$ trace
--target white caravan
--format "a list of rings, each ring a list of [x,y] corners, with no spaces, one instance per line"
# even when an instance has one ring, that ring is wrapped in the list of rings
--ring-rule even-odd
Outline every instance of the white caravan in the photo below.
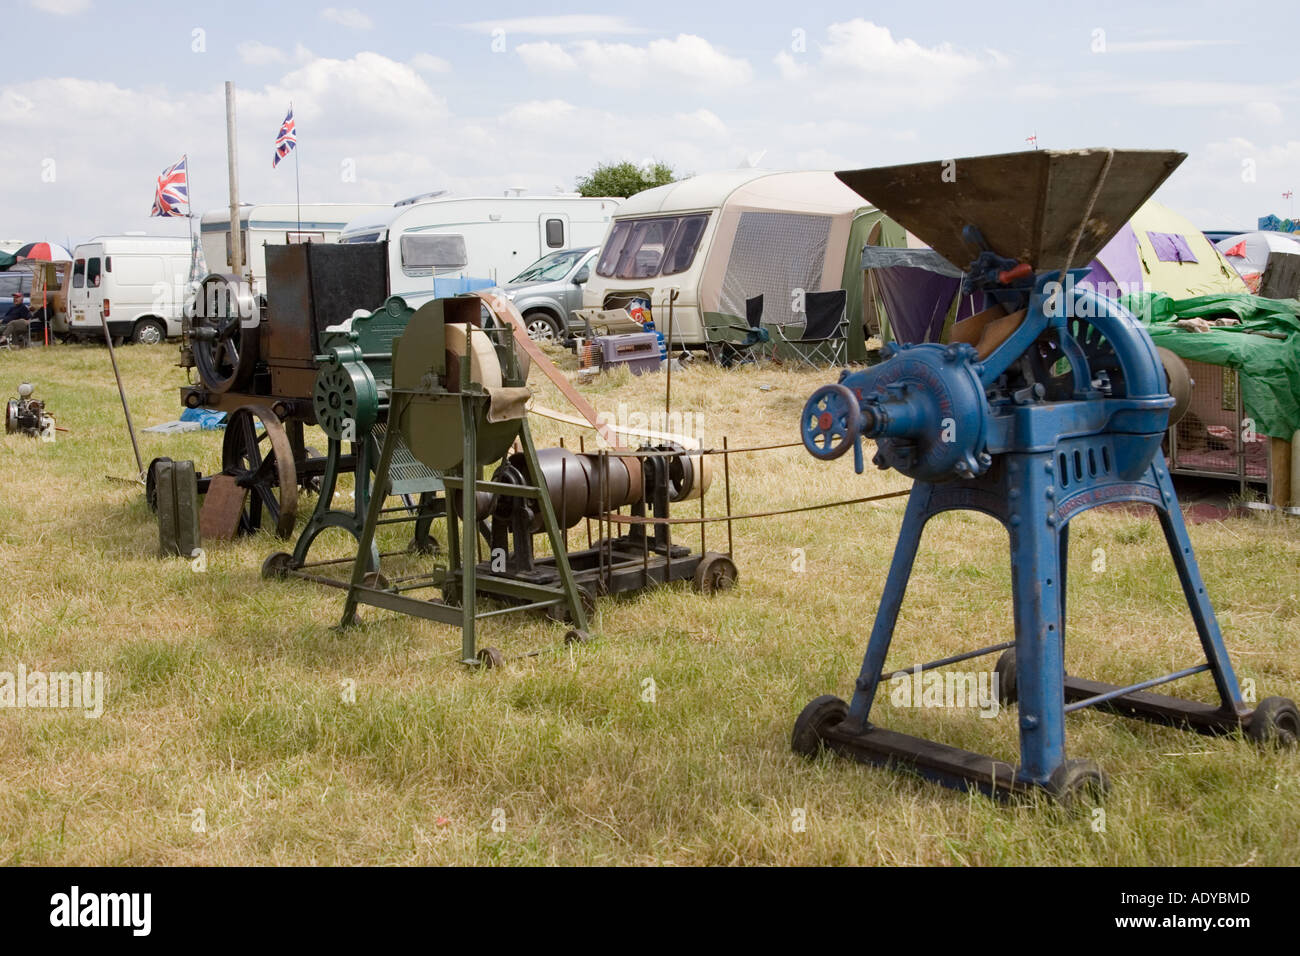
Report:
[[[243,260],[238,269],[231,263],[230,212],[228,206],[203,213],[200,223],[201,244],[209,272],[241,274],[250,277],[254,293],[265,293],[266,273],[264,246],[268,243],[279,245],[302,242],[336,242],[344,226],[353,219],[392,210],[390,205],[352,203],[314,204],[272,203],[274,204],[242,204],[240,212]]]
[[[349,223],[339,238],[340,243],[387,241],[390,291],[415,304],[432,297],[506,283],[542,256],[560,249],[599,245],[621,200],[614,198],[504,196],[500,197],[441,197],[403,201],[377,214],[361,216]]]
[[[68,334],[102,339],[101,315],[112,337],[155,345],[170,336],[180,336],[184,301],[190,284],[191,246],[189,237],[135,236],[100,236],[74,246],[73,267],[67,290]]]

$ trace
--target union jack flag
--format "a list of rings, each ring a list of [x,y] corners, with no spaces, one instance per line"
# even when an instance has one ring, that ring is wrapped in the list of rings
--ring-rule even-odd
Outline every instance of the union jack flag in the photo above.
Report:
[[[285,119],[280,128],[275,144],[275,151],[273,161],[273,169],[282,161],[296,145],[296,126],[293,116],[293,110],[291,105]]]
[[[158,178],[150,217],[185,217],[188,213],[188,208],[183,211],[181,207],[189,205],[187,170],[187,157],[183,155],[182,160],[165,170]]]

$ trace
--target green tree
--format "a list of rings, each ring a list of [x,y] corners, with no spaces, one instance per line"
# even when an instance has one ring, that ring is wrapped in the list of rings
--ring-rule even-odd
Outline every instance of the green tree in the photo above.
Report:
[[[628,197],[646,189],[674,182],[679,177],[666,163],[656,162],[646,168],[629,162],[598,164],[588,175],[576,179],[578,192],[585,197]]]

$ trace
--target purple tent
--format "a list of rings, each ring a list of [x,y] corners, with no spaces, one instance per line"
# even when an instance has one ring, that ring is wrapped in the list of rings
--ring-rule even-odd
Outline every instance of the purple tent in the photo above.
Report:
[[[1137,236],[1131,224],[1126,223],[1102,249],[1090,265],[1090,270],[1081,283],[1089,285],[1101,293],[1116,298],[1127,293],[1141,291],[1144,287],[1144,274],[1140,260]]]
[[[871,271],[882,300],[891,338],[902,343],[936,342],[940,340],[945,320],[960,289],[964,273],[932,250],[866,246],[863,253],[863,268]],[[984,293],[961,296],[957,307],[956,322],[968,317],[986,308]]]

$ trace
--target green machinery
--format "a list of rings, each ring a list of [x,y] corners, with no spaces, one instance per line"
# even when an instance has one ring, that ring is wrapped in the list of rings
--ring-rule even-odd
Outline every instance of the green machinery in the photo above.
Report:
[[[328,528],[340,528],[360,540],[366,512],[375,486],[370,479],[387,432],[392,372],[394,339],[402,333],[416,313],[399,296],[392,296],[374,313],[359,312],[341,326],[328,329],[321,335],[324,354],[317,356],[318,370],[312,394],[312,406],[317,422],[329,440],[316,508],[296,543],[292,556],[272,555],[264,571],[268,576],[334,562],[309,563],[309,552],[317,537]],[[443,486],[440,474],[416,459],[400,439],[394,450],[389,485],[379,497],[402,496],[405,511],[417,515],[411,549],[430,554],[437,546],[429,534],[430,523],[441,506]],[[357,475],[351,508],[338,507],[337,477],[350,470]],[[366,554],[369,571],[377,571],[380,555],[372,540]]]
[[[566,641],[587,640],[587,611],[571,568],[550,493],[540,483],[483,481],[483,468],[508,459],[528,475],[543,475],[526,417],[528,360],[516,353],[513,332],[507,327],[486,328],[477,297],[435,299],[414,310],[394,296],[372,315],[358,315],[326,337],[313,396],[315,415],[330,442],[318,505],[291,554],[273,553],[262,567],[264,577],[296,576],[348,589],[342,626],[353,624],[360,603],[462,627],[462,660],[492,666],[503,662],[499,650],[477,647],[476,622],[514,611],[545,610],[572,623]],[[555,576],[545,581],[527,580],[480,565],[478,535],[491,511],[519,498],[528,501],[550,543]],[[381,525],[409,523],[416,527],[411,550],[425,554],[438,553],[431,526],[439,519],[445,521],[446,560],[435,563],[432,573],[390,581],[380,572],[376,532]],[[314,538],[328,528],[343,528],[359,540],[350,580],[345,583],[309,572],[337,561],[307,561]],[[337,476],[352,463],[358,479],[351,509],[335,506]],[[505,606],[481,609],[480,597],[494,597]],[[439,589],[441,599],[427,599],[411,592]],[[389,496],[404,496],[403,504],[386,508]],[[352,461],[344,452],[350,442]]]

